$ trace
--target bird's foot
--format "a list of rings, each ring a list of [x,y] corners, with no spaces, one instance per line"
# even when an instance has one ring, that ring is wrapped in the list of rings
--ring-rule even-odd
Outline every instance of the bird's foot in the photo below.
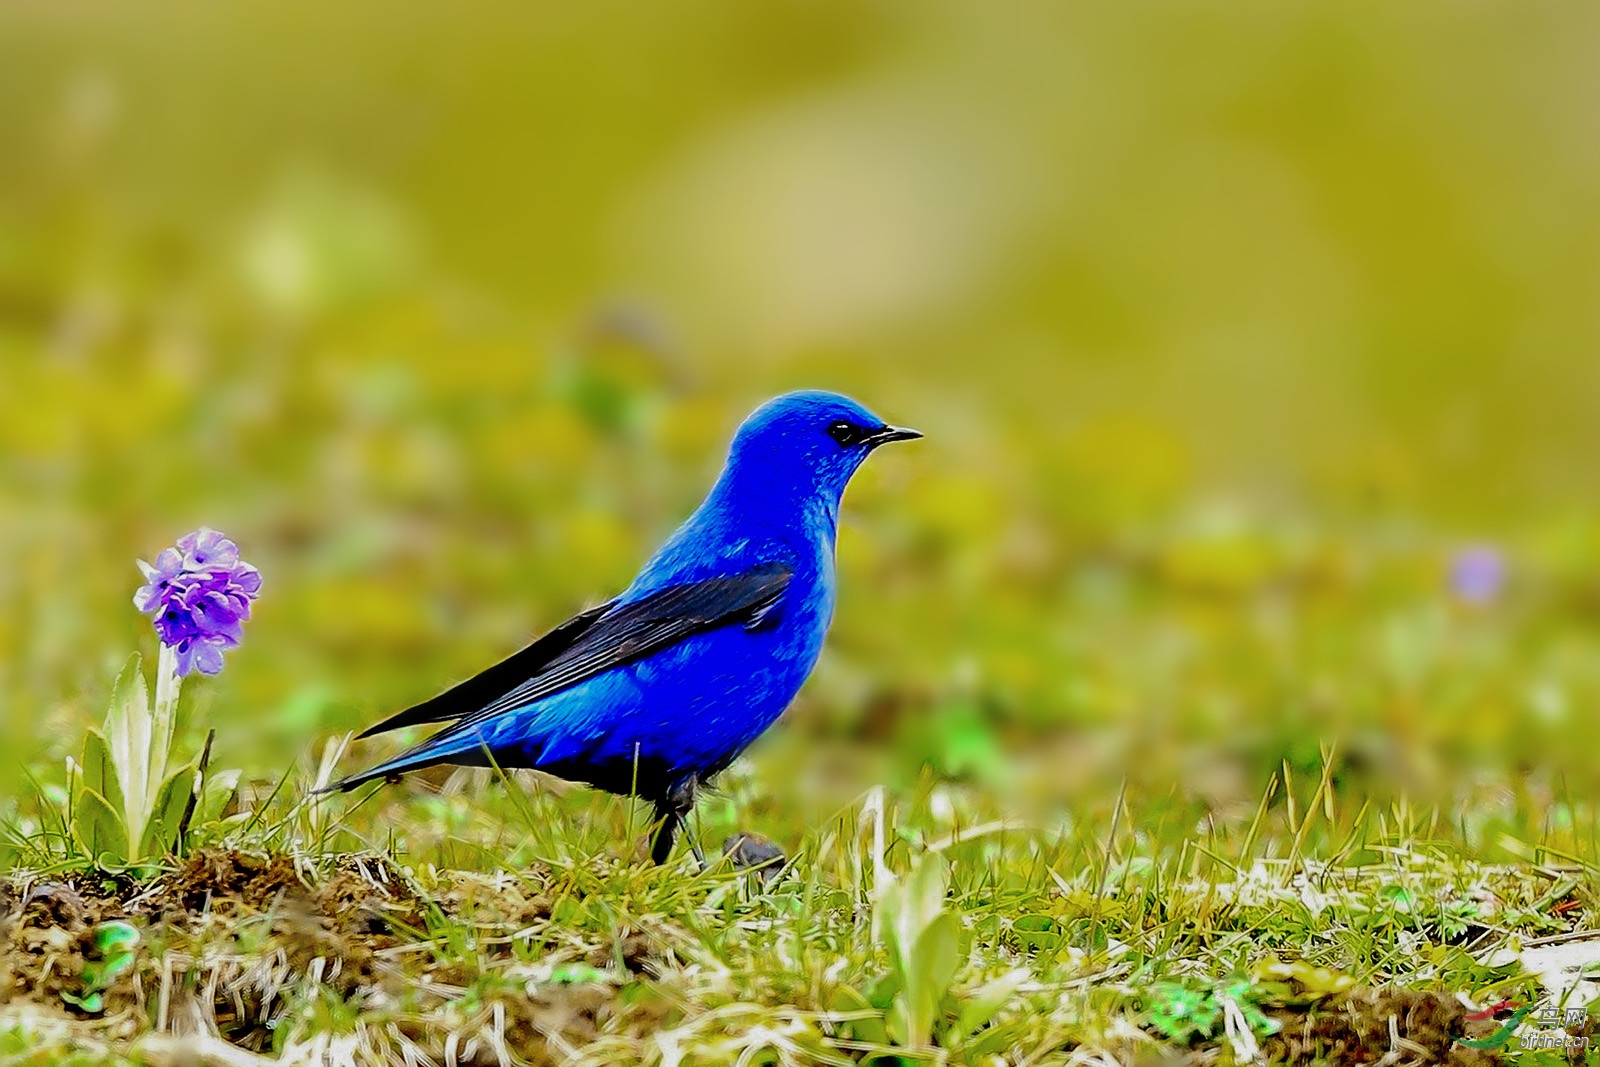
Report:
[[[722,847],[723,854],[735,869],[753,871],[764,884],[770,883],[780,872],[787,862],[787,857],[777,845],[763,836],[746,831],[740,831],[727,838]]]
[[[698,777],[692,775],[679,783],[661,799],[653,802],[659,821],[651,851],[652,861],[658,865],[665,865],[669,860],[679,829],[686,829],[687,818],[693,810],[699,783]],[[694,854],[703,870],[706,866],[704,856],[691,834],[687,834]]]
[[[687,830],[685,830],[685,836],[694,857],[701,871],[708,869],[708,864],[704,853],[695,835]]]

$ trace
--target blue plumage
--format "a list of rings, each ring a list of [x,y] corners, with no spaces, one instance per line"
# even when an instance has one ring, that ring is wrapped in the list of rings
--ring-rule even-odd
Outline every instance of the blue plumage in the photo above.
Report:
[[[654,803],[663,822],[652,856],[660,863],[669,854],[678,823],[692,806],[696,788],[724,768],[783,712],[808,677],[821,651],[835,602],[834,550],[840,501],[851,477],[874,448],[920,435],[891,427],[849,398],[825,392],[798,392],[775,398],[750,416],[735,435],[724,470],[703,503],[647,563],[633,583],[613,601],[581,614],[502,663],[363,734],[423,723],[453,723],[414,749],[330,788],[339,789],[441,763],[530,767],[617,793],[636,793]]]

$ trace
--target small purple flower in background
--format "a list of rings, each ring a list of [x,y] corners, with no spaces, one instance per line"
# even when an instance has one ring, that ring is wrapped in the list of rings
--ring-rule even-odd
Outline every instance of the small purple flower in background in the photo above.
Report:
[[[250,617],[252,603],[259,594],[262,579],[256,568],[240,560],[237,545],[217,531],[204,527],[159,554],[154,564],[137,561],[146,581],[132,599],[138,610],[152,617],[159,639],[176,653],[178,675],[186,676],[196,671],[212,676],[222,670],[224,650],[238,646],[243,636],[242,623]]]
[[[1496,548],[1486,545],[1475,545],[1463,548],[1454,554],[1449,565],[1449,586],[1456,598],[1467,604],[1484,605],[1498,598],[1505,584],[1506,570],[1504,557]]]

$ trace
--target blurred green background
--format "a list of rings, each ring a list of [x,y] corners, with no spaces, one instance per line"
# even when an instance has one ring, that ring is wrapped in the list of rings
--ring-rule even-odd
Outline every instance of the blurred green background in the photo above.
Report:
[[[788,719],[732,778],[755,818],[785,804],[803,821],[876,782],[949,786],[1044,823],[1107,810],[1125,777],[1133,797],[1176,798],[1186,816],[1242,819],[1282,763],[1310,778],[1334,742],[1337,787],[1354,798],[1427,797],[1469,842],[1493,850],[1501,832],[1587,837],[1600,713],[1600,10],[1586,4],[985,3],[474,3],[6,3],[0,23],[0,742],[33,767],[57,766],[101,708],[117,663],[154,637],[129,602],[142,558],[204,522],[233,535],[267,578],[257,616],[222,677],[189,687],[222,761],[268,780],[322,739],[427,696],[620,586],[706,488],[737,420],[765,396],[798,385],[846,390],[928,440],[875,457],[847,500],[839,618],[825,662]],[[1504,561],[1504,586],[1471,603],[1450,586],[1452,559],[1474,544]]]

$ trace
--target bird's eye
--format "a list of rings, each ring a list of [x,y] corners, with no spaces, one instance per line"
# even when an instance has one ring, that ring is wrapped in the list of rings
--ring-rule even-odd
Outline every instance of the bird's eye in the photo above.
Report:
[[[862,439],[862,432],[860,428],[844,420],[833,422],[829,427],[827,431],[830,437],[842,447],[850,447],[859,443]]]

